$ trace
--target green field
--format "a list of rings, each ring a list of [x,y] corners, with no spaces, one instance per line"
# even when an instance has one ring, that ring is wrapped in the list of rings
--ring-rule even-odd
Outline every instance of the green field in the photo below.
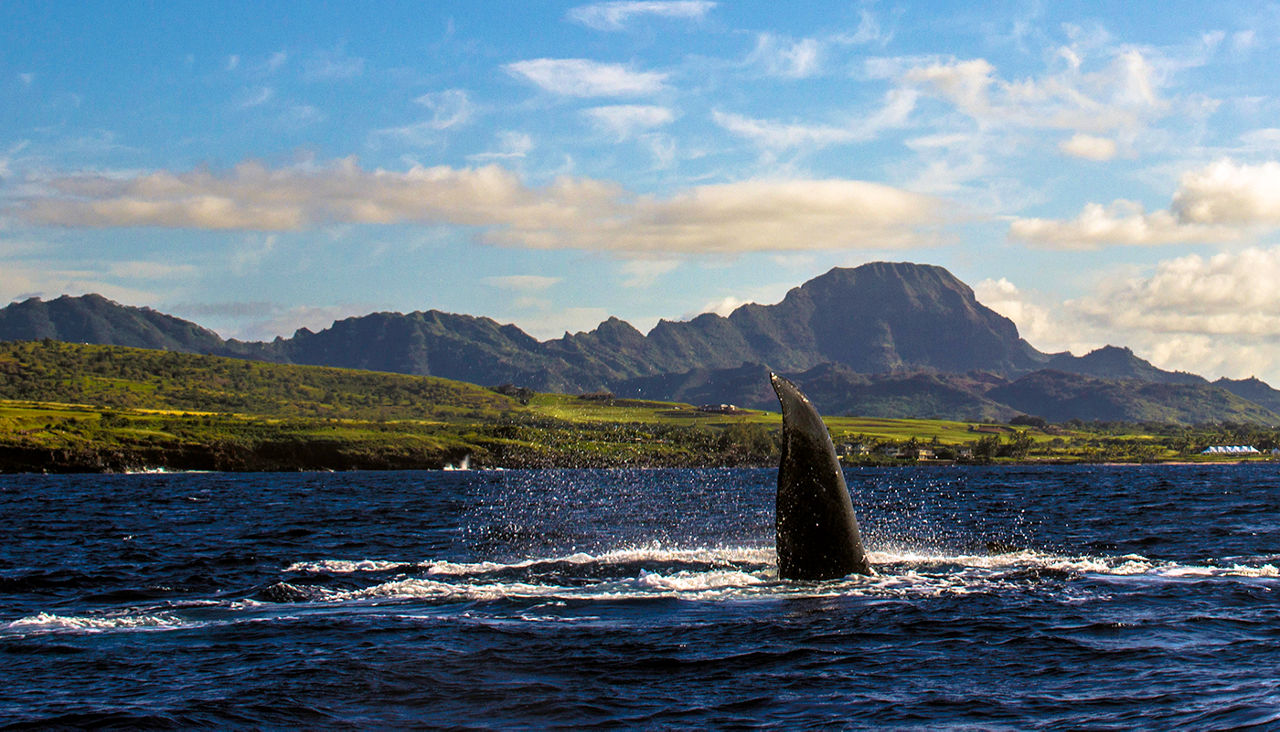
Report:
[[[469,458],[475,466],[530,467],[619,467],[773,465],[778,457],[781,417],[775,412],[744,410],[731,414],[703,412],[684,404],[490,389],[439,378],[254,362],[189,354],[48,342],[0,343],[0,470],[127,470],[149,468],[239,470],[437,468]],[[896,464],[914,462],[924,448],[937,459],[982,462],[1009,460],[1063,462],[1217,460],[1197,454],[1204,445],[1252,443],[1263,449],[1276,445],[1280,435],[1251,427],[1222,425],[1194,428],[1159,425],[1074,424],[1033,428],[934,420],[837,417],[827,420],[834,440],[851,463]]]

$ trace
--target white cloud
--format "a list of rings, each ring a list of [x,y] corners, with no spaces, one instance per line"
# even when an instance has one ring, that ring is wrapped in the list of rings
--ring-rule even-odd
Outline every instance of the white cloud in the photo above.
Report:
[[[1240,379],[1254,374],[1280,385],[1280,289],[1273,287],[1280,275],[1280,248],[1253,248],[1208,257],[1188,256],[1159,262],[1152,271],[1098,278],[1088,294],[1063,302],[1049,302],[1035,293],[1021,291],[1006,280],[985,280],[974,288],[980,302],[1014,321],[1023,337],[1045,352],[1068,350],[1079,355],[1106,344],[1125,345],[1160,368],[1198,373],[1211,379],[1221,376]]]
[[[113,281],[110,273],[93,268],[73,269],[60,269],[55,266],[26,265],[9,262],[0,271],[0,301],[6,302],[35,296],[47,299],[66,294],[76,296],[95,292],[116,301],[128,304],[148,304],[157,302],[163,297],[157,292],[119,284]]]
[[[286,63],[288,59],[288,54],[284,49],[271,54],[265,64],[265,69],[269,72],[276,71]]]
[[[315,332],[331,327],[335,321],[349,317],[362,315],[368,312],[368,308],[363,306],[343,305],[331,306],[298,306],[286,308],[278,306],[269,306],[270,314],[248,323],[225,329],[219,328],[218,331],[225,336],[252,341],[268,341],[278,336],[291,337],[298,329],[305,328]]]
[[[1255,150],[1275,151],[1280,148],[1280,128],[1260,128],[1240,135],[1240,141],[1247,148]]]
[[[1173,197],[1172,210],[1184,221],[1200,224],[1252,225],[1280,226],[1280,162],[1270,161],[1255,165],[1240,164],[1224,158],[1201,169],[1183,174],[1179,189]]]
[[[18,80],[25,86],[29,87],[34,83],[36,76],[34,73],[28,72],[18,73]]]
[[[1184,223],[1171,212],[1163,210],[1147,213],[1140,203],[1120,199],[1107,206],[1095,203],[1087,204],[1075,219],[1067,220],[1032,218],[1016,219],[1010,224],[1009,234],[1010,238],[1051,248],[1070,249],[1094,249],[1102,245],[1129,245],[1134,246],[1231,241],[1240,238],[1240,232],[1227,228]]]
[[[624,29],[629,21],[637,17],[646,15],[676,19],[701,20],[717,3],[704,0],[685,0],[651,1],[626,1],[598,3],[571,8],[566,17],[574,21],[598,30],[615,31]]]
[[[1280,336],[1280,265],[1280,248],[1267,249],[1249,248],[1239,252],[1222,253],[1208,258],[1192,255],[1161,262],[1150,276],[1128,278],[1106,284],[1099,293],[1080,302],[1079,307],[1087,314],[1119,327],[1169,333],[1258,336]]]
[[[974,286],[975,296],[980,303],[1013,321],[1018,328],[1020,336],[1037,347],[1058,350],[1080,347],[1078,343],[1073,343],[1067,334],[1076,335],[1072,329],[1063,329],[1059,314],[1056,318],[1055,313],[1060,311],[1037,302],[1005,278],[983,280]]]
[[[294,129],[325,120],[325,115],[318,108],[307,104],[291,104],[279,113],[276,119],[277,124],[282,127]]]
[[[328,81],[353,79],[363,74],[366,59],[346,54],[343,48],[339,47],[333,50],[322,51],[307,59],[304,65],[304,74],[309,80]]]
[[[626,277],[623,282],[624,287],[637,288],[650,287],[658,278],[678,268],[681,262],[676,259],[641,259],[625,262],[620,269]]]
[[[240,275],[256,272],[260,269],[262,264],[271,254],[275,248],[279,238],[277,234],[247,236],[240,244],[235,247],[229,260],[230,269],[233,274]]]
[[[859,11],[860,15],[859,26],[852,35],[844,35],[837,38],[838,42],[858,45],[872,43],[886,43],[892,35],[883,31],[874,14],[864,8]]]
[[[192,265],[150,261],[125,261],[110,263],[107,267],[108,274],[114,277],[129,279],[158,280],[167,280],[190,277],[199,273],[196,267]]]
[[[806,38],[795,41],[768,33],[762,33],[757,36],[757,44],[747,59],[747,63],[758,66],[770,75],[788,78],[805,78],[817,74],[821,68],[822,44],[816,39]]]
[[[1059,149],[1064,153],[1071,156],[1097,161],[1104,161],[1109,160],[1115,156],[1117,148],[1116,142],[1112,139],[1092,136],[1081,133],[1077,133],[1069,139],[1062,141],[1059,145]]]
[[[666,107],[649,105],[613,105],[589,109],[584,112],[596,125],[610,132],[620,139],[626,139],[639,132],[668,124],[674,120],[674,113]]]
[[[225,67],[226,71],[234,71],[240,66],[240,55],[228,55]]]
[[[814,147],[820,148],[831,145],[872,140],[882,131],[903,125],[914,108],[917,96],[913,90],[895,89],[886,94],[882,108],[868,118],[852,120],[845,125],[820,125],[779,122],[749,118],[741,115],[713,110],[713,121],[731,133],[751,140],[767,149],[778,150]]]
[[[736,114],[714,110],[713,115],[714,122],[732,134],[752,140],[764,147],[772,149],[788,149],[809,146],[823,146],[848,142],[860,138],[857,132],[848,128],[828,125],[810,125],[795,123],[780,123],[775,121],[755,119]]]
[[[516,131],[499,131],[497,135],[497,149],[471,155],[467,159],[473,162],[490,162],[495,160],[514,159],[524,158],[535,146],[530,135]]]
[[[467,93],[460,89],[448,89],[425,94],[415,99],[414,102],[425,107],[432,112],[432,118],[401,126],[377,129],[370,135],[373,140],[388,139],[419,147],[431,146],[441,142],[443,132],[464,126],[471,118],[474,112],[474,107]]]
[[[483,283],[502,289],[507,289],[525,292],[536,292],[545,290],[559,283],[563,278],[538,275],[508,275],[504,276],[494,276],[483,278]]]
[[[1167,114],[1171,105],[1157,93],[1164,76],[1139,49],[1127,48],[1115,52],[1103,69],[1093,72],[1082,72],[1082,60],[1074,48],[1059,49],[1058,59],[1066,63],[1065,68],[1042,76],[1011,81],[999,77],[994,66],[984,59],[873,59],[867,63],[868,75],[894,78],[900,83],[949,102],[958,110],[983,125],[1004,125],[1094,132],[1138,129],[1151,120]]]
[[[274,90],[270,87],[263,86],[251,91],[240,104],[240,108],[250,108],[260,106],[271,100],[274,96]]]
[[[404,172],[363,169],[350,157],[328,165],[272,169],[249,161],[222,175],[205,170],[112,177],[85,175],[49,179],[51,194],[27,199],[15,212],[30,223],[78,227],[149,227],[273,231],[298,230],[336,223],[359,224],[411,223],[481,227],[481,240],[496,245],[538,249],[575,249],[624,252],[770,252],[866,248],[884,249],[932,242],[931,228],[942,222],[946,207],[940,200],[880,184],[853,180],[754,180],[693,187],[664,198],[631,193],[608,181],[563,177],[544,187],[528,187],[515,174],[494,164],[478,168],[416,167]]]
[[[474,111],[474,107],[466,91],[461,89],[448,89],[437,92],[425,94],[413,100],[432,111],[432,118],[426,122],[434,129],[444,130],[463,125],[470,119]]]
[[[691,318],[703,313],[714,313],[726,317],[739,307],[749,302],[733,296],[727,296],[721,299],[712,301],[705,303],[697,313],[688,314],[687,319]]]
[[[1238,31],[1232,35],[1231,43],[1234,51],[1238,53],[1244,53],[1252,49],[1256,44],[1256,33],[1252,30]]]
[[[559,59],[541,58],[510,63],[505,67],[508,72],[525,79],[548,91],[561,95],[583,97],[612,96],[630,96],[648,94],[661,90],[667,77],[665,73],[646,71],[634,71],[622,65],[603,63],[585,59]]]
[[[1264,230],[1280,227],[1280,163],[1272,161],[1254,165],[1241,164],[1225,159],[1183,174],[1169,209],[1148,213],[1137,202],[1118,200],[1107,206],[1090,202],[1074,220],[1029,218],[1013,220],[1008,231],[1011,238],[1055,248],[1095,248],[1102,244],[1147,245],[1236,241],[1249,238]]]
[[[1275,384],[1280,375],[1280,290],[1274,286],[1280,276],[1280,248],[1251,248],[1205,258],[1193,255],[1160,262],[1152,273],[1103,281],[1093,293],[1066,304],[1090,328],[1132,344],[1161,368],[1186,370],[1212,377],[1225,375],[1236,379],[1256,374]]]

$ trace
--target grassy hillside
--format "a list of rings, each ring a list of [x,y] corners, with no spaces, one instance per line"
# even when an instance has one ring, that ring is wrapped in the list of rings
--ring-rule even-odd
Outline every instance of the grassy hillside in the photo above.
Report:
[[[445,379],[323,367],[300,367],[156,350],[37,341],[0,343],[0,398],[130,408],[230,413],[282,417],[330,417],[352,419],[429,419],[434,420],[493,419],[519,405],[515,400],[481,387]]]
[[[776,465],[780,416],[773,412],[746,410],[730,414],[705,412],[677,403],[493,390],[443,379],[318,367],[279,365],[159,351],[50,342],[0,343],[0,470],[123,470],[147,468],[245,470],[437,468],[469,458],[474,466],[537,467]],[[892,463],[880,447],[931,447],[944,456],[1067,461],[1200,459],[1195,455],[1204,444],[1252,443],[1263,449],[1278,443],[1280,435],[1246,426],[1195,430],[1177,426],[1075,425],[1073,429],[1024,429],[939,420],[832,418],[827,421],[837,444],[867,445],[874,453],[855,460]]]

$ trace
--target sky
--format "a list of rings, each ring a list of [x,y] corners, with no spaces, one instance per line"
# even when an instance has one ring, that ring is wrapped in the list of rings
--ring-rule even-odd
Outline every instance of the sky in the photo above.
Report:
[[[832,267],[887,260],[939,264],[973,287],[980,301],[1012,319],[1028,342],[1047,353],[1122,344],[1161,367],[1280,384],[1280,66],[1280,4],[1261,2],[715,2],[708,0],[581,2],[31,2],[4,0],[0,19],[0,302],[94,292],[196,321],[230,338],[269,339],[374,311],[440,310],[492,317],[545,339],[591,328],[613,314],[641,328],[752,302],[769,303]]]

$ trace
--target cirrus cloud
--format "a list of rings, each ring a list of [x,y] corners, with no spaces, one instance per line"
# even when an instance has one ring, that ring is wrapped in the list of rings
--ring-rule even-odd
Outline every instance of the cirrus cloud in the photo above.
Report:
[[[580,97],[619,96],[632,96],[653,93],[661,90],[667,77],[665,73],[648,71],[635,71],[619,64],[603,63],[587,59],[562,59],[540,58],[509,63],[504,67],[510,74],[523,78],[546,90],[560,95]]]
[[[621,0],[621,1],[597,3],[573,8],[568,12],[567,17],[574,21],[598,30],[615,31],[624,29],[629,21],[635,17],[647,15],[667,18],[697,20],[705,16],[717,3],[706,0]]]
[[[620,139],[626,139],[637,132],[665,125],[673,121],[675,116],[671,110],[665,107],[649,105],[613,105],[589,109],[584,112],[596,125],[611,132]]]
[[[70,176],[48,180],[49,194],[27,199],[15,212],[30,223],[76,227],[146,227],[268,231],[299,230],[333,224],[385,224],[408,223],[478,227],[481,242],[509,247],[630,252],[723,253],[895,247],[932,243],[932,228],[947,216],[947,205],[941,200],[876,183],[853,180],[752,180],[692,187],[666,197],[634,194],[609,181],[563,177],[543,187],[528,186],[515,173],[496,165],[468,168],[416,166],[407,171],[364,170],[352,157],[328,165],[273,169],[248,161],[221,175],[204,169],[182,173],[158,172],[130,177]]]

